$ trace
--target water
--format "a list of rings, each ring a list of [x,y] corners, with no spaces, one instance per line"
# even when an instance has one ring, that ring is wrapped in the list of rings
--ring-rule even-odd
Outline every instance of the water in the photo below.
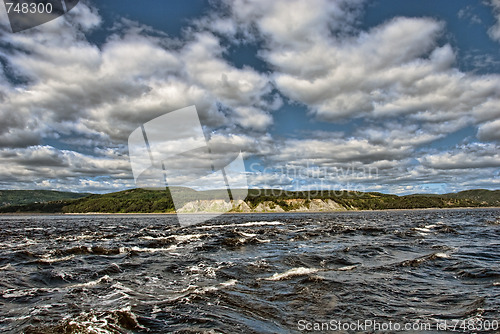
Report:
[[[368,321],[397,324],[430,325],[423,332],[500,332],[475,328],[500,321],[500,209],[476,209],[472,210],[444,210],[224,215],[201,226],[179,227],[173,215],[81,216],[0,216],[0,331],[16,333],[275,333],[321,332],[317,326]],[[344,328],[346,333],[370,331],[366,328]],[[437,327],[445,322],[447,329]]]

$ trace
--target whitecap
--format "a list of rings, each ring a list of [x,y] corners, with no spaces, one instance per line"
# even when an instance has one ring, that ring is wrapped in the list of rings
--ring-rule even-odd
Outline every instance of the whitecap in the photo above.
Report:
[[[229,227],[245,227],[254,226],[279,225],[283,225],[283,223],[278,221],[255,221],[257,222],[252,222],[233,224],[214,225],[200,226],[196,227],[199,229],[224,228]]]
[[[243,232],[239,231],[241,232],[237,232],[241,235],[245,237],[252,238],[252,237],[256,237],[258,235],[253,233],[247,233]]]
[[[190,234],[186,235],[174,235],[171,237],[175,238],[176,241],[180,242],[187,241],[193,239],[197,240],[203,237],[209,235],[207,234]]]
[[[192,240],[190,239],[198,240],[203,237],[209,235],[207,234],[190,234],[186,235],[174,235],[157,237],[147,236],[143,236],[139,238],[145,240],[165,241],[173,239],[175,239],[175,241],[182,242]]]
[[[17,290],[15,289],[8,289],[3,291],[2,296],[4,298],[16,298],[20,297],[33,296],[40,292],[44,293],[51,293],[60,290],[57,288],[30,288],[28,289]]]
[[[165,248],[143,248],[135,246],[134,246],[129,249],[130,251],[139,252],[143,252],[152,253],[165,251],[166,252],[171,251],[172,249],[171,247]]]
[[[356,265],[349,265],[351,266],[347,266],[341,267],[335,270],[342,271],[349,271],[354,269],[358,266]]]
[[[298,267],[289,270],[283,273],[276,273],[272,276],[267,278],[265,278],[265,280],[274,281],[282,280],[290,278],[296,276],[300,276],[318,272],[319,270],[320,269],[312,268]]]
[[[57,258],[50,258],[50,256],[46,256],[38,260],[38,262],[49,263],[53,263],[67,261],[72,259],[76,256],[74,255],[70,255],[68,256]]]
[[[84,287],[90,287],[95,286],[102,283],[108,283],[112,281],[112,278],[111,278],[107,275],[104,276],[96,280],[90,281],[89,282],[76,284],[69,286],[69,288]]]
[[[7,265],[0,267],[0,270],[10,270],[14,268],[9,262]]]
[[[220,283],[220,285],[221,285],[225,287],[232,286],[236,284],[237,282],[237,280],[236,279],[233,279],[229,280],[225,282]]]

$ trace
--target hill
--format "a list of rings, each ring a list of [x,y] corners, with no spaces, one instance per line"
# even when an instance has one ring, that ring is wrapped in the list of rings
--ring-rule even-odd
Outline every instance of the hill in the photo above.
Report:
[[[80,198],[90,195],[87,193],[80,193],[66,192],[43,190],[0,190],[0,207],[12,206],[29,204],[36,203],[41,203],[55,201],[74,199]]]
[[[463,199],[468,199],[476,201],[489,206],[500,206],[500,190],[495,190],[477,189],[472,190],[468,190],[455,193],[450,193],[442,196],[446,198]]]
[[[56,213],[160,213],[175,212],[174,203],[170,194],[175,193],[182,201],[182,207],[181,212],[226,212],[229,208],[233,212],[296,212],[319,211],[364,210],[439,208],[468,207],[500,206],[498,199],[499,191],[473,190],[450,194],[438,195],[425,195],[421,194],[401,196],[372,192],[336,191],[310,191],[302,192],[286,191],[275,189],[251,189],[245,201],[235,201],[232,206],[219,198],[226,192],[221,190],[215,197],[213,192],[196,192],[197,202],[188,202],[195,191],[185,188],[174,187],[169,189],[157,190],[133,189],[107,194],[93,194],[82,198],[72,199],[60,199],[53,201],[20,205],[13,205],[0,208],[0,213],[21,213],[25,212]]]

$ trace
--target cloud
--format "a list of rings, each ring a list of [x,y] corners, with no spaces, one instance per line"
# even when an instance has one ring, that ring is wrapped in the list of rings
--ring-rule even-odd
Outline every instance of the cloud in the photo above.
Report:
[[[106,175],[110,178],[123,178],[128,182],[131,176],[128,158],[123,155],[123,144],[132,131],[143,123],[166,112],[194,104],[199,112],[204,126],[233,129],[238,127],[243,131],[262,133],[272,124],[271,110],[280,108],[279,97],[271,95],[272,87],[267,76],[247,67],[238,69],[223,58],[225,50],[216,36],[209,32],[191,32],[184,41],[173,41],[163,34],[157,34],[149,28],[126,20],[116,25],[115,32],[99,47],[88,41],[83,33],[100,25],[101,19],[96,10],[81,3],[68,16],[19,34],[4,34],[1,39],[11,47],[2,49],[1,56],[6,60],[8,68],[4,67],[0,84],[0,97],[4,107],[0,112],[0,147],[4,147],[2,163],[5,173],[2,179],[14,183],[30,178],[38,185],[53,185],[53,180],[75,185],[80,178],[79,186],[96,188],[91,178]],[[78,149],[86,145],[94,146],[92,156],[69,150],[62,150],[42,144],[49,137]],[[11,69],[16,78],[24,78],[25,83],[10,80],[5,71]],[[57,140],[62,136],[82,139],[77,143],[63,139]],[[121,172],[117,175],[113,159],[118,159]],[[101,151],[95,145],[108,148]]]
[[[429,19],[415,19],[399,18],[378,27],[343,45],[335,46],[313,45],[309,49],[286,55],[282,57],[279,53],[269,52],[270,61],[277,65],[279,70],[274,77],[278,87],[291,98],[304,103],[310,107],[312,113],[322,120],[335,121],[339,119],[364,116],[373,117],[393,117],[418,113],[445,113],[449,119],[456,119],[475,107],[479,107],[488,95],[498,102],[500,94],[497,90],[500,81],[498,77],[481,78],[460,73],[451,67],[455,59],[454,53],[449,45],[436,48],[435,43],[443,25]],[[325,60],[321,69],[321,74],[314,78],[294,73],[310,68],[309,59],[315,59],[314,54],[322,54]],[[318,68],[316,61],[312,66]]]
[[[419,159],[423,166],[429,167],[435,169],[442,169],[446,170],[451,169],[489,168],[500,168],[500,147],[494,144],[475,143],[460,147],[455,151],[432,154],[427,155]]]
[[[58,19],[24,33],[4,35],[4,41],[12,46],[3,52],[3,56],[19,76],[26,78],[28,84],[21,86],[3,80],[1,90],[2,99],[7,107],[2,109],[2,118],[6,120],[0,129],[0,136],[8,130],[10,139],[19,138],[18,146],[33,144],[34,140],[26,141],[24,133],[27,128],[34,135],[42,137],[55,128],[61,131],[61,124],[72,127],[65,132],[99,135],[115,142],[123,141],[134,128],[146,121],[169,111],[193,104],[197,106],[204,122],[210,126],[238,125],[244,128],[263,131],[273,122],[268,112],[277,107],[265,97],[272,91],[267,76],[247,67],[240,69],[233,67],[223,57],[224,49],[216,36],[208,32],[193,32],[180,47],[175,48],[167,37],[155,37],[147,33],[148,29],[129,22],[129,28],[113,35],[100,47],[88,42],[82,32],[100,23],[100,18],[94,9],[80,3],[67,19]]]
[[[481,18],[477,15],[472,12],[473,8],[472,6],[466,6],[466,7],[458,11],[457,16],[461,19],[466,19],[472,24],[481,24],[482,22]]]
[[[85,155],[74,151],[64,150],[60,150],[50,146],[44,145],[42,146],[31,146],[28,148],[0,151],[0,158],[2,161],[2,166],[7,166],[11,164],[23,166],[23,170],[28,170],[38,176],[53,177],[57,171],[62,172],[58,176],[72,177],[83,174],[90,176],[94,176],[116,174],[128,175],[129,166],[127,157],[120,157],[115,154],[109,156],[95,157],[97,156]],[[8,173],[17,174],[13,170]]]
[[[278,149],[277,155],[273,155],[270,159],[285,162],[292,165],[306,160],[316,161],[323,166],[335,165],[337,163],[350,163],[354,162],[369,163],[375,161],[401,159],[406,156],[409,149],[408,147],[387,147],[384,145],[378,145],[370,143],[367,139],[359,138],[342,139],[322,140],[316,140],[312,139],[290,140],[283,144]]]
[[[320,0],[303,1],[299,0],[285,1],[275,1],[271,2],[262,0],[247,1],[242,0],[224,1],[234,21],[236,28],[228,29],[229,32],[237,30],[247,30],[246,36],[252,33],[253,26],[258,28],[264,35],[272,41],[288,45],[299,45],[318,38],[333,31],[337,33],[347,33],[353,31],[353,24],[358,18],[360,6],[364,1],[356,0],[352,1],[342,0],[338,1]]]
[[[478,138],[485,141],[500,141],[500,119],[496,119],[498,120],[488,122],[479,126],[478,133]]]
[[[127,186],[132,187],[132,181],[128,157],[120,156],[115,153],[100,157],[78,153],[73,151],[56,149],[50,146],[32,146],[27,148],[7,149],[0,150],[0,164],[2,168],[0,172],[0,185],[10,188],[31,189],[35,186],[44,187],[51,189],[99,191],[107,190],[105,184],[113,184],[122,188]],[[88,187],[82,187],[82,185],[97,182],[99,178],[103,183],[100,188],[93,185],[92,189]]]
[[[81,3],[66,16],[20,34],[1,34],[0,56],[6,65],[0,72],[0,164],[0,185],[33,186],[59,188],[63,184],[79,189],[101,190],[132,186],[126,143],[129,134],[140,125],[167,112],[195,104],[213,151],[220,154],[229,143],[242,150],[246,158],[259,158],[265,172],[249,172],[252,186],[313,187],[343,187],[363,185],[372,190],[385,189],[400,192],[425,189],[425,185],[443,182],[466,186],[485,183],[485,179],[477,176],[479,170],[498,168],[497,142],[500,134],[500,76],[465,73],[456,69],[456,55],[451,45],[441,43],[446,24],[435,19],[396,17],[366,31],[361,30],[358,21],[364,8],[364,1],[331,0],[292,1],[237,0],[218,3],[215,9],[192,24],[178,40],[144,25],[125,19],[118,20],[105,41],[99,46],[88,40],[86,33],[99,28],[102,18],[94,7]],[[282,96],[307,108],[310,116],[321,122],[347,122],[358,119],[361,125],[350,132],[316,132],[309,138],[299,133],[292,139],[279,139],[272,136],[273,111],[283,107]],[[426,145],[468,126],[477,126],[477,139],[491,143],[465,145],[448,152],[428,149]],[[232,45],[249,44],[259,49],[257,56],[268,65],[269,72],[264,73],[248,66],[236,67],[226,58]],[[206,156],[191,156],[190,164],[206,164]],[[366,175],[369,169],[376,171],[376,175]]]
[[[500,41],[500,0],[490,0],[489,4],[492,8],[493,14],[496,20],[496,24],[489,28],[488,33],[491,38],[496,41]]]
[[[486,117],[500,117],[500,75],[480,76],[461,72],[455,67],[456,55],[450,44],[439,45],[439,40],[444,32],[444,23],[431,18],[415,18],[397,17],[367,31],[357,31],[355,23],[364,2],[328,1],[317,1],[313,4],[303,1],[281,2],[244,1],[231,2],[229,11],[233,18],[233,28],[227,31],[247,31],[243,36],[253,33],[263,40],[264,49],[258,54],[274,68],[272,78],[277,88],[288,97],[304,104],[318,120],[334,122],[345,119],[365,117],[376,119],[407,117],[426,123],[453,123],[449,130],[483,122]],[[491,108],[494,103],[497,107]]]

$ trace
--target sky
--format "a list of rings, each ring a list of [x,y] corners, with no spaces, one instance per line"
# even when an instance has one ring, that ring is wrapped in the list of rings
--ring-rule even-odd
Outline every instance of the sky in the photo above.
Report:
[[[343,189],[401,194],[420,193],[445,193],[477,188],[500,189],[500,0],[469,1],[333,0],[241,0],[201,1],[83,0],[67,14],[37,27],[16,33],[11,32],[4,6],[0,5],[0,189],[42,189],[102,193],[136,188],[128,154],[128,136],[142,124],[174,110],[194,105],[198,112],[204,133],[212,148],[232,143],[241,150],[245,161],[246,177],[251,188],[277,188],[290,190]]]

